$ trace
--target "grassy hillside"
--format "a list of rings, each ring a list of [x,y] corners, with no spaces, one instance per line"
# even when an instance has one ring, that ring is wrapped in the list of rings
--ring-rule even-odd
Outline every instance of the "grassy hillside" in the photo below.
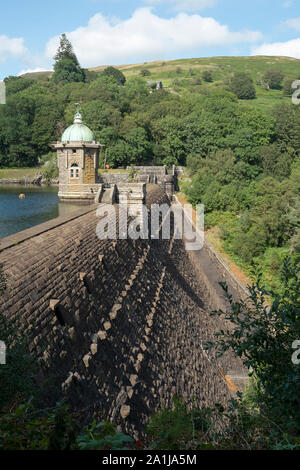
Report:
[[[204,58],[182,59],[167,61],[160,61],[131,65],[118,66],[126,76],[135,75],[142,69],[146,68],[155,74],[158,72],[164,74],[163,78],[167,78],[170,71],[176,71],[176,67],[181,67],[183,71],[189,72],[190,66],[196,71],[211,70],[216,73],[216,79],[222,79],[223,75],[231,72],[242,71],[250,73],[255,80],[260,74],[264,74],[270,67],[279,68],[288,76],[293,77],[300,74],[300,60],[287,57],[281,57],[255,56],[253,57],[222,57]],[[95,72],[101,68],[94,68]]]
[[[248,101],[251,105],[270,108],[279,103],[285,102],[289,102],[291,98],[283,96],[282,90],[265,90],[259,84],[267,70],[272,69],[281,70],[286,78],[297,79],[300,74],[300,60],[286,57],[274,57],[257,56],[253,57],[224,57],[204,58],[184,59],[169,61],[159,61],[120,67],[127,78],[140,75],[141,69],[147,69],[152,74],[145,79],[148,80],[161,80],[164,87],[183,94],[186,89],[195,93],[200,92],[207,87],[215,87],[222,86],[224,79],[229,78],[236,72],[246,72],[251,75],[256,85],[257,99]],[[202,80],[201,84],[197,84],[197,78],[202,79],[202,72],[209,69],[213,75],[214,83],[206,83]]]
[[[281,70],[285,76],[285,78],[296,79],[300,77],[300,60],[286,57],[253,56],[255,57],[223,57],[183,59],[164,61],[157,61],[115,66],[123,72],[127,79],[140,75],[141,70],[145,69],[149,71],[150,75],[145,77],[145,81],[150,80],[161,80],[164,87],[176,93],[183,94],[186,90],[195,93],[200,93],[206,88],[222,86],[224,79],[229,78],[234,72],[246,72],[251,75],[256,85],[257,99],[248,101],[251,105],[267,108],[271,108],[275,105],[284,102],[289,102],[290,98],[283,95],[282,90],[265,90],[260,83],[266,71],[272,69]],[[51,72],[39,72],[23,75],[27,78],[33,78],[42,80],[51,76]],[[209,69],[213,75],[214,83],[207,83],[202,80],[202,72]],[[88,69],[97,72],[103,71],[106,66],[92,67]],[[197,79],[201,79],[201,84],[199,84]]]

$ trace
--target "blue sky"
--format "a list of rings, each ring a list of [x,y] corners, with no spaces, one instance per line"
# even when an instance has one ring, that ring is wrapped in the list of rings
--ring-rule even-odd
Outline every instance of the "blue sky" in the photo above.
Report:
[[[66,32],[73,44],[81,65],[85,67],[109,64],[122,64],[164,59],[226,55],[285,55],[300,58],[300,0],[108,0],[11,0],[0,3],[0,79],[29,70],[51,70],[53,63],[52,58],[57,47],[59,34]]]

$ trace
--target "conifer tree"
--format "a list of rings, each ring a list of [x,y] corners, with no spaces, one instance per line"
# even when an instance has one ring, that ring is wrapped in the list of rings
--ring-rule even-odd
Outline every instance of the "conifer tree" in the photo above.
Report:
[[[53,80],[57,83],[80,82],[85,82],[85,72],[80,66],[79,62],[75,53],[74,52],[73,47],[71,43],[68,39],[65,33],[60,36],[60,44],[57,52],[54,57],[55,62],[54,69]]]

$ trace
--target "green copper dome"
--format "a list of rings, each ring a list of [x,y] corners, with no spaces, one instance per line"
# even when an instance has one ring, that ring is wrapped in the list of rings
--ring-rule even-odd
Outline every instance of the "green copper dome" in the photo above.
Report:
[[[64,142],[92,142],[95,140],[94,136],[92,132],[87,126],[82,123],[82,118],[81,113],[77,112],[74,119],[74,124],[68,127],[63,133],[61,141]]]

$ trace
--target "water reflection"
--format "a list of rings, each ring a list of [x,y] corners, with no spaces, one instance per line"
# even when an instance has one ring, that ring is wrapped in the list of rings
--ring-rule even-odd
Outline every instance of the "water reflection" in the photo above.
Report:
[[[58,188],[54,186],[49,186],[39,187],[35,186],[7,185],[0,185],[0,238],[2,238],[59,216],[69,213],[83,206],[77,203],[60,203],[58,197]],[[20,193],[25,194],[25,199],[19,199]]]

